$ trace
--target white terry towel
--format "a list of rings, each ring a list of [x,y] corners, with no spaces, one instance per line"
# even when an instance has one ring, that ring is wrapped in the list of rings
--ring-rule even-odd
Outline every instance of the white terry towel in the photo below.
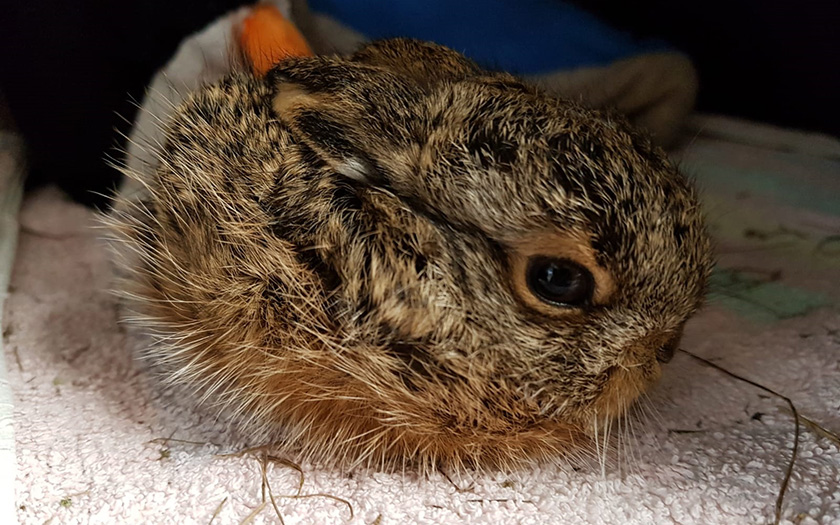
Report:
[[[243,446],[232,442],[225,422],[204,418],[158,390],[131,357],[130,342],[117,324],[115,300],[107,293],[112,277],[106,251],[92,226],[92,213],[66,201],[53,189],[29,196],[20,217],[21,237],[3,322],[5,355],[13,396],[17,467],[15,500],[20,523],[105,524],[280,523],[270,503],[263,503],[260,461],[252,456],[220,457]],[[280,497],[298,493],[298,472],[282,465],[269,465],[266,476],[285,523],[428,524],[455,523],[730,524],[771,522],[777,492],[791,453],[794,426],[783,402],[679,354],[666,368],[664,378],[632,418],[632,440],[626,423],[619,458],[604,465],[556,465],[506,473],[420,478],[410,473],[342,472],[303,465],[305,498]],[[789,396],[802,413],[835,431],[840,430],[840,253],[836,237],[840,230],[840,163],[836,156],[774,149],[743,143],[739,126],[774,136],[774,144],[796,144],[803,135],[719,119],[705,119],[700,133],[680,155],[684,168],[698,177],[722,255],[710,307],[689,324],[683,347]],[[785,523],[840,525],[840,447],[833,441],[805,428],[784,508]],[[225,47],[223,25],[234,23],[236,14],[186,42],[166,74],[187,86],[200,76],[183,75],[198,57]],[[840,147],[833,139],[823,138],[826,152]]]

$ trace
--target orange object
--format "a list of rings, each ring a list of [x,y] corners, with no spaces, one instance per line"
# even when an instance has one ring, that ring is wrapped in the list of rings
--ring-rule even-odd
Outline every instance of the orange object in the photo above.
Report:
[[[309,46],[301,34],[293,24],[283,16],[277,8],[268,4],[258,4],[243,22],[239,36],[240,46],[256,74],[261,76],[265,74],[276,64],[285,58],[295,56],[309,56],[313,54]]]

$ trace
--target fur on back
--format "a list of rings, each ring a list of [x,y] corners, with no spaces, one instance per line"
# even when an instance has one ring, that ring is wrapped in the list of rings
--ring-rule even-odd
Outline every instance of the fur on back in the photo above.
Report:
[[[700,305],[711,265],[710,247],[694,189],[657,148],[614,114],[590,110],[552,97],[507,75],[483,70],[450,49],[402,39],[372,43],[353,56],[287,59],[262,79],[241,72],[192,93],[164,125],[166,141],[153,151],[159,162],[154,174],[133,173],[145,190],[119,203],[109,219],[125,277],[119,287],[129,302],[135,327],[155,339],[144,355],[173,382],[190,386],[205,403],[233,412],[242,431],[258,442],[283,444],[304,457],[341,465],[511,467],[522,462],[554,459],[586,444],[598,427],[618,416],[661,374],[657,353],[677,343],[683,324]],[[590,272],[594,281],[593,300],[578,308],[546,304],[532,295],[523,270],[535,255],[571,259]]]

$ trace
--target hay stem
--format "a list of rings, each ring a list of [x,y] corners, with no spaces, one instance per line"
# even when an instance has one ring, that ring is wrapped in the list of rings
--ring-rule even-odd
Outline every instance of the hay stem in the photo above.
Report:
[[[239,525],[248,525],[253,522],[257,515],[267,506],[267,502],[264,501],[247,515],[244,520]]]
[[[794,439],[791,456],[786,469],[775,504],[775,514],[774,525],[780,525],[782,510],[784,499],[798,454],[800,431],[800,416],[795,406],[790,398],[754,381],[732,372],[704,358],[684,349],[680,348],[679,350],[697,361],[737,380],[744,382],[762,390],[785,401],[793,415],[795,424]]]
[[[238,458],[248,455],[258,458],[261,468],[261,487],[262,505],[259,510],[271,503],[281,523],[285,523],[276,503],[276,499],[293,499],[326,498],[346,505],[350,513],[349,520],[353,519],[355,514],[352,504],[347,500],[331,494],[325,493],[302,494],[303,487],[305,482],[305,476],[301,466],[289,460],[270,454],[271,446],[256,446],[232,453],[222,454],[217,454],[216,458]],[[274,495],[269,482],[267,472],[269,463],[280,465],[293,469],[299,474],[299,478],[296,493],[288,495]],[[250,514],[248,519],[253,520]]]
[[[208,525],[212,525],[212,524],[216,518],[217,518],[221,511],[228,498],[226,496],[217,506],[212,515],[211,514],[210,522],[209,520]]]

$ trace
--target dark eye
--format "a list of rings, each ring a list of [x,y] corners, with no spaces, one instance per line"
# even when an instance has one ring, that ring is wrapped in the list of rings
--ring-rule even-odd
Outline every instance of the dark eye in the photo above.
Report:
[[[541,301],[554,305],[563,306],[581,306],[591,301],[591,297],[594,289],[594,281],[590,272],[582,266],[570,260],[540,256],[530,258],[527,268],[527,282],[530,289]]]

